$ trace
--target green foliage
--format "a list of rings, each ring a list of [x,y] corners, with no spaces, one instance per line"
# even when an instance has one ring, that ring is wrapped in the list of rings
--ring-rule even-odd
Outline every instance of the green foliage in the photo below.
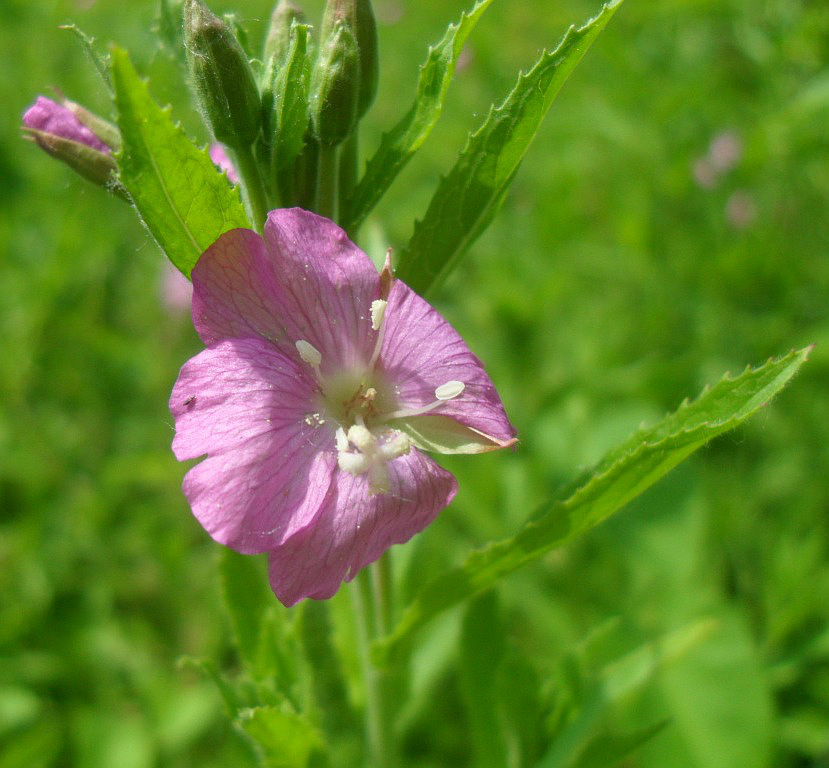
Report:
[[[497,675],[504,728],[528,746],[512,753],[542,758],[614,660],[712,615],[717,628],[599,718],[600,736],[576,750],[580,767],[605,763],[665,724],[655,736],[622,760],[625,768],[704,768],[728,757],[777,768],[824,765],[829,750],[829,534],[827,526],[829,328],[826,135],[829,22],[824,4],[796,1],[687,3],[626,3],[580,64],[576,80],[557,97],[555,120],[545,121],[498,217],[434,297],[486,364],[522,437],[517,450],[439,459],[459,478],[459,496],[427,531],[392,551],[402,601],[483,542],[511,537],[551,491],[600,459],[644,420],[650,423],[721,372],[790,348],[819,342],[793,387],[739,430],[710,443],[614,517],[498,585],[504,657]],[[218,549],[193,520],[179,489],[184,468],[170,456],[171,422],[165,403],[179,366],[201,348],[186,315],[162,300],[163,258],[132,210],[19,139],[19,115],[36,95],[53,85],[99,114],[109,116],[110,98],[74,38],[57,27],[73,19],[104,47],[110,40],[129,48],[159,103],[173,103],[189,137],[206,141],[177,65],[151,34],[159,0],[113,3],[9,2],[0,37],[0,90],[8,107],[0,117],[0,284],[0,766],[247,768],[260,764],[238,719],[240,710],[284,709],[321,735],[323,727],[297,636],[297,612],[272,604],[261,621],[263,659],[278,670],[270,686],[239,655],[232,622],[223,620]],[[491,6],[469,40],[435,134],[388,190],[363,232],[379,253],[405,246],[414,216],[426,207],[439,174],[451,166],[474,116],[513,85],[516,68],[598,7],[596,0],[504,0]],[[470,765],[475,754],[459,654],[462,616],[449,610],[419,631],[410,689],[401,695],[401,763],[426,768]],[[367,147],[406,110],[399,93],[414,90],[423,41],[436,39],[468,3],[378,3],[382,68],[378,100],[362,125]],[[347,588],[331,602],[334,648],[345,664],[349,703],[363,702]],[[732,165],[701,184],[695,174],[723,138],[742,147]],[[255,44],[272,8],[270,0],[241,0],[235,5]],[[177,2],[169,1],[171,46],[180,32]],[[265,596],[265,563],[251,558]],[[212,659],[199,665],[175,663],[184,655]]]
[[[119,179],[128,192],[140,216],[162,250],[176,267],[187,277],[204,250],[223,233],[233,228],[249,226],[236,189],[230,188],[225,177],[214,166],[206,150],[196,148],[180,128],[172,123],[169,112],[159,108],[150,95],[147,85],[139,79],[125,51],[116,48],[112,54],[112,75],[123,147],[118,155]]]
[[[399,258],[398,276],[419,293],[426,293],[452,269],[460,256],[489,224],[500,206],[522,160],[561,87],[620,4],[621,0],[614,0],[605,4],[598,15],[579,28],[571,27],[556,49],[544,53],[529,72],[520,76],[514,89],[500,107],[492,109],[482,126],[470,136],[466,146],[449,174],[442,178],[423,218],[417,222],[410,242]]]
[[[314,757],[323,750],[323,742],[320,734],[306,718],[298,715],[285,706],[254,708],[243,713],[241,723],[244,730],[255,742],[262,756],[262,765],[268,768],[306,768]]]
[[[555,547],[559,547],[606,519],[640,494],[693,452],[713,438],[738,426],[764,405],[788,383],[808,357],[808,348],[768,362],[760,368],[747,370],[736,378],[726,377],[692,403],[687,402],[653,427],[638,432],[612,451],[592,469],[512,538],[492,544],[470,555],[465,564],[442,575],[426,586],[407,609],[400,623],[390,636],[379,644],[378,651],[382,656],[409,639],[413,631],[442,611],[494,585],[500,578],[541,557]]]
[[[365,172],[354,191],[348,205],[350,216],[344,226],[347,231],[356,231],[399,173],[427,138],[440,117],[446,95],[454,73],[457,62],[468,36],[492,0],[480,0],[469,12],[463,14],[457,24],[450,24],[442,40],[429,50],[428,57],[420,68],[414,104],[406,114],[389,132],[384,135],[379,148],[368,162]]]
[[[586,674],[579,671],[575,674],[583,676],[569,702],[555,714],[560,725],[552,735],[552,745],[538,764],[538,768],[589,768],[600,765],[613,766],[664,728],[664,721],[632,732],[616,733],[607,727],[612,712],[627,700],[641,692],[659,670],[684,657],[711,634],[716,625],[711,620],[702,620],[609,661],[598,670],[588,670]]]

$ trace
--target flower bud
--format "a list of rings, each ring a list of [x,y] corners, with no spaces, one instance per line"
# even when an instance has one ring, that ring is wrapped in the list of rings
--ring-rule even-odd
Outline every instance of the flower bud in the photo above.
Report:
[[[48,153],[64,162],[81,175],[99,185],[111,184],[116,165],[111,150],[120,146],[120,137],[115,127],[76,104],[65,100],[62,105],[39,95],[37,100],[23,115],[23,129],[26,135]]]
[[[379,73],[378,56],[378,38],[375,18],[370,0],[328,0],[324,13],[321,34],[321,39],[325,42],[339,21],[349,27],[356,39],[359,52],[359,68],[360,72],[359,101],[357,111],[358,120],[364,115],[376,96]]]
[[[255,79],[246,54],[225,21],[214,14],[199,0],[186,0],[184,8],[184,33],[188,64],[199,106],[217,140],[234,148],[251,145],[260,131],[260,101]]]
[[[360,69],[359,50],[356,39],[350,27],[342,21],[336,21],[331,33],[323,44],[312,75],[310,116],[313,134],[324,145],[335,146],[345,140],[353,131],[359,118]]]
[[[277,66],[284,61],[290,48],[292,22],[305,23],[305,16],[303,11],[290,0],[279,0],[272,13],[271,19],[264,46],[264,61],[267,63],[273,60]]]

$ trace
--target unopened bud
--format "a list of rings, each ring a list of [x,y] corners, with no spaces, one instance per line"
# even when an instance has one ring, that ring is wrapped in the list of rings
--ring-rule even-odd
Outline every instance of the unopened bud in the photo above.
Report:
[[[324,42],[332,32],[338,22],[345,24],[353,33],[357,43],[359,54],[360,81],[357,113],[358,119],[364,115],[376,96],[379,75],[377,26],[370,0],[328,0],[325,8],[321,33],[321,38]]]
[[[273,60],[277,66],[284,61],[290,49],[291,37],[291,27],[294,22],[305,23],[305,16],[302,10],[290,0],[279,0],[272,13],[271,19],[264,46],[264,60],[267,64]]]
[[[324,42],[314,68],[312,77],[310,114],[312,127],[315,136],[323,145],[336,146],[346,139],[353,131],[359,118],[358,107],[359,102],[360,72],[359,50],[356,39],[350,27],[341,21],[337,21],[331,33]]]
[[[199,0],[186,0],[184,8],[184,30],[188,64],[198,103],[217,140],[234,148],[252,145],[260,130],[260,101],[255,79],[246,54],[226,22],[214,14]]]
[[[43,150],[67,164],[81,175],[99,185],[110,185],[117,166],[111,152],[120,145],[120,138],[115,127],[72,102],[59,104],[43,96],[38,96],[37,101],[23,114],[23,129],[27,137],[36,142]],[[93,131],[93,125],[99,129]],[[85,119],[79,119],[79,114]]]

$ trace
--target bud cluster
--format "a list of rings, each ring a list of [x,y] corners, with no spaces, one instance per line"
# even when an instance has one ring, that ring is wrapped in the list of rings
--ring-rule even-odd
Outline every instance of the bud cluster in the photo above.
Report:
[[[378,76],[377,31],[370,0],[327,0],[317,35],[293,0],[279,0],[273,10],[260,61],[250,59],[246,39],[235,19],[215,15],[202,0],[183,0],[183,39],[190,82],[197,105],[212,136],[224,146],[216,148],[234,165],[227,178],[239,180],[253,221],[261,224],[268,208],[297,205],[324,211],[323,198],[329,199],[336,184],[338,147],[351,138],[376,95]],[[24,132],[40,146],[98,184],[111,184],[117,168],[112,153],[121,141],[116,128],[72,102],[57,103],[42,97],[24,114]],[[351,176],[356,165],[356,143],[352,142],[343,158]]]

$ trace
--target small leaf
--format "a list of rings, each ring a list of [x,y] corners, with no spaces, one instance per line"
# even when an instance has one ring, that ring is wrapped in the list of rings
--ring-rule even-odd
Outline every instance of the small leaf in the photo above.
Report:
[[[124,50],[114,49],[112,55],[112,75],[123,147],[117,158],[121,182],[128,192],[144,223],[172,263],[187,276],[203,252],[223,233],[235,228],[249,226],[236,189],[231,188],[223,174],[216,169],[205,150],[197,148],[171,120],[168,111],[160,109],[150,95],[147,84],[139,78]]]
[[[496,212],[524,156],[561,87],[622,1],[612,0],[604,5],[600,13],[580,28],[571,27],[555,50],[544,53],[528,73],[520,75],[516,86],[501,106],[491,110],[483,125],[471,136],[452,170],[440,182],[423,219],[417,222],[410,242],[401,255],[397,275],[419,293],[424,294],[441,280],[454,266],[462,252],[482,233]]]
[[[375,647],[379,659],[402,644],[418,627],[448,608],[488,589],[504,576],[537,559],[600,523],[647,489],[671,469],[711,439],[741,424],[762,407],[788,383],[809,356],[809,347],[769,361],[758,369],[748,368],[737,378],[725,377],[691,404],[687,402],[652,428],[638,432],[609,454],[569,489],[552,500],[549,506],[512,538],[491,544],[473,553],[463,565],[447,572],[425,586],[407,609],[396,629]]]
[[[294,712],[286,705],[255,708],[241,712],[240,723],[242,728],[254,741],[261,751],[263,758],[262,764],[268,768],[306,768],[313,754],[323,751],[323,744],[320,734],[307,718]]]
[[[463,14],[457,24],[450,25],[442,40],[435,46],[430,48],[427,59],[421,67],[416,90],[415,101],[407,114],[382,138],[380,146],[367,164],[366,170],[346,207],[351,214],[345,228],[351,232],[357,229],[390,186],[395,178],[427,138],[440,116],[446,95],[454,73],[456,64],[466,39],[492,0],[479,0],[472,10]]]
[[[60,29],[72,32],[77,36],[87,55],[104,84],[110,94],[114,93],[110,76],[106,57],[98,52],[95,48],[95,38],[88,35],[82,31],[79,27],[74,24],[68,24],[59,26]]]

